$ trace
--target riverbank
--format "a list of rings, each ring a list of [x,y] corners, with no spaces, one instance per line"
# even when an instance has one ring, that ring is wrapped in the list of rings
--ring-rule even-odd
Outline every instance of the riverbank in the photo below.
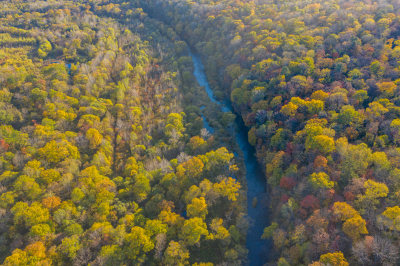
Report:
[[[261,239],[264,228],[269,225],[268,212],[268,197],[266,187],[266,183],[263,171],[257,160],[254,147],[249,144],[247,136],[247,130],[240,116],[236,116],[235,123],[235,139],[242,153],[246,170],[247,192],[247,205],[249,224],[249,228],[247,234],[246,246],[248,250],[248,264],[252,266],[262,265],[268,261],[268,253],[270,245],[269,241]],[[200,56],[190,51],[190,55],[194,65],[194,75],[199,85],[203,87],[211,101],[218,104],[223,112],[233,112],[233,109],[228,100],[220,102],[216,99],[208,82]],[[209,126],[206,120],[205,122],[206,126]]]

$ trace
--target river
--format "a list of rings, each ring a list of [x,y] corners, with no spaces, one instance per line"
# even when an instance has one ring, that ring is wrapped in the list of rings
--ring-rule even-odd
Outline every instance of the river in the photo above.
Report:
[[[264,228],[269,225],[267,201],[266,184],[264,174],[256,158],[254,147],[249,144],[247,136],[248,131],[239,115],[237,115],[235,129],[235,138],[238,145],[242,152],[246,169],[247,191],[247,200],[248,216],[250,224],[247,235],[246,244],[248,251],[248,265],[253,266],[257,266],[265,264],[268,260],[268,256],[271,242],[260,239]],[[200,86],[204,87],[207,94],[211,101],[218,104],[223,112],[233,112],[232,106],[229,100],[220,103],[215,97],[207,79],[201,59],[197,54],[190,52],[191,57],[194,65],[194,75]],[[214,131],[207,122],[203,116],[204,126],[210,131]],[[256,202],[252,201],[256,198]]]

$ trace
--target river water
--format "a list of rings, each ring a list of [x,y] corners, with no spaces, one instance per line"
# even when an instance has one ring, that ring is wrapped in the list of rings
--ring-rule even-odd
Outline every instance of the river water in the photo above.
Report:
[[[247,136],[247,129],[239,115],[236,117],[235,138],[238,145],[241,150],[244,157],[244,162],[246,167],[247,193],[247,198],[248,216],[250,224],[247,235],[246,244],[248,251],[248,265],[253,266],[264,265],[267,261],[271,242],[260,239],[264,228],[269,225],[267,201],[266,184],[264,174],[256,158],[254,147],[249,144]],[[194,65],[194,75],[200,86],[204,87],[207,94],[211,101],[218,104],[223,112],[234,112],[229,100],[220,103],[215,97],[207,79],[201,59],[197,54],[190,52],[191,57]],[[207,122],[203,116],[204,126],[210,131],[214,131]]]

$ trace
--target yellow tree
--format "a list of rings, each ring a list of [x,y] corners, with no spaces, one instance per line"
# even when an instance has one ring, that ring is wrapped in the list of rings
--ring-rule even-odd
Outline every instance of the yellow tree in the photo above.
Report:
[[[86,137],[89,141],[91,150],[92,149],[95,149],[97,146],[101,144],[103,137],[99,132],[98,130],[94,128],[91,128],[86,131]]]
[[[348,266],[349,264],[345,258],[342,252],[336,252],[332,253],[327,253],[320,256],[319,264],[311,264],[314,265],[322,265],[341,266]]]
[[[127,234],[124,240],[124,245],[126,257],[130,260],[136,263],[142,263],[145,258],[145,254],[150,251],[154,249],[154,244],[146,233],[146,231],[142,228],[137,226],[131,227],[131,233]]]
[[[347,234],[354,241],[355,241],[359,240],[362,234],[368,234],[368,233],[365,220],[360,216],[356,216],[353,218],[348,219],[344,222],[343,227],[343,232]]]
[[[187,213],[188,217],[199,217],[204,219],[208,213],[207,206],[204,196],[199,198],[193,198],[191,204],[188,204],[187,207]]]
[[[216,192],[223,196],[228,198],[231,201],[236,201],[239,194],[239,192],[241,185],[236,180],[231,177],[224,177],[219,183],[215,183],[213,187]]]
[[[374,209],[377,204],[379,204],[379,198],[384,198],[388,195],[389,191],[388,187],[383,183],[378,182],[371,180],[367,180],[364,184],[365,191],[364,195],[358,195],[357,199],[355,203],[359,205],[361,209],[361,211],[365,211],[367,209]]]
[[[23,250],[15,249],[10,256],[6,258],[3,264],[5,266],[24,266],[47,265],[52,265],[52,261],[47,257],[46,252],[46,248],[43,243],[39,241],[40,242],[35,242],[29,245]]]
[[[391,230],[393,230],[400,231],[400,208],[399,206],[396,206],[392,207],[387,207],[386,209],[378,219],[378,220]]]
[[[185,221],[182,228],[180,233],[181,239],[183,239],[187,245],[193,245],[199,242],[202,236],[207,236],[208,232],[206,223],[202,219],[198,217],[195,217]]]
[[[343,221],[344,221],[343,228],[343,232],[347,234],[351,238],[355,241],[359,239],[362,234],[368,234],[365,221],[360,215],[353,207],[348,204],[344,202],[335,202],[333,208],[333,213]]]
[[[172,240],[165,251],[164,256],[164,261],[166,265],[175,265],[179,266],[188,264],[187,260],[189,259],[189,251],[183,246],[179,243]]]
[[[322,172],[318,172],[320,173],[315,173],[311,174],[309,180],[312,186],[316,189],[329,189],[333,188],[335,183],[334,182],[330,180],[329,176],[326,173]]]

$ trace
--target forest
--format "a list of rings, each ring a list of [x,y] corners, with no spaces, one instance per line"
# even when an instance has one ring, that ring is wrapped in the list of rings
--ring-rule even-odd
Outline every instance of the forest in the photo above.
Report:
[[[243,188],[239,177],[240,173],[231,148],[223,146],[222,133],[211,134],[203,127],[201,106],[212,108],[201,88],[195,84],[191,71],[192,65],[186,54],[186,44],[180,40],[171,28],[149,18],[139,9],[133,9],[125,15],[129,22],[123,24],[111,16],[118,8],[108,4],[92,6],[91,2],[57,1],[1,2],[0,65],[0,195],[0,261],[2,265],[184,265],[211,265],[226,262],[240,264],[246,253],[244,236],[246,228]]]
[[[54,1],[13,0],[0,2],[0,265],[276,265],[280,266],[297,265],[400,265],[400,63],[400,2],[396,0],[63,0]],[[249,198],[251,175],[244,151],[234,138],[238,130],[244,130],[249,144],[255,148],[256,162],[262,170],[267,199]],[[225,112],[199,84],[190,50],[202,59],[207,80],[217,101],[232,107]],[[268,224],[254,240],[247,237],[254,223],[250,209],[265,204],[268,219],[260,224]],[[269,245],[265,258],[254,253],[249,242],[263,241]]]

